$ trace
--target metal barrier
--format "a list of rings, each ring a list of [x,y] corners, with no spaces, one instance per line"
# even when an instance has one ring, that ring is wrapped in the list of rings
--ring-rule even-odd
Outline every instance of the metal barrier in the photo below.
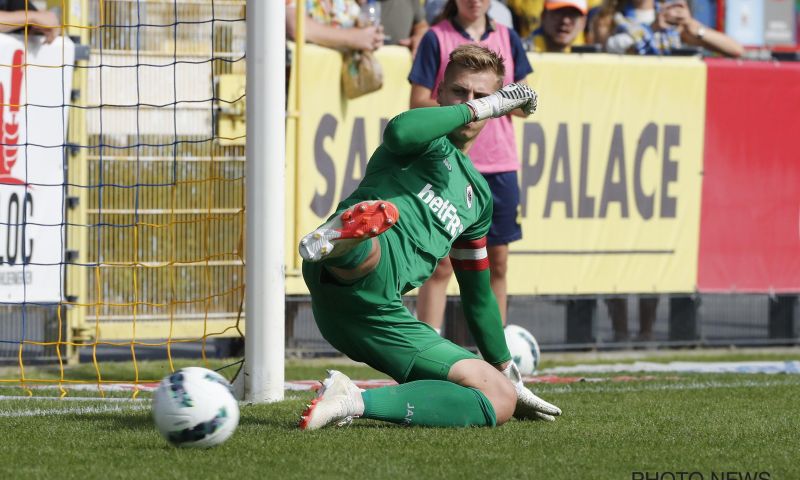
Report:
[[[54,342],[63,332],[59,332],[58,306],[44,306],[28,305],[24,306],[12,305],[1,305],[0,310],[0,364],[19,364],[20,360],[26,364],[56,361],[57,357],[54,345],[26,344],[21,346],[21,342],[25,339],[43,343],[48,342]],[[62,326],[67,324],[63,321]]]
[[[700,295],[693,297],[661,295],[658,303],[652,341],[635,341],[635,334],[638,330],[638,308],[635,296],[624,297],[628,303],[628,327],[634,339],[620,342],[615,341],[610,317],[601,297],[550,297],[514,296],[509,299],[508,323],[522,326],[534,334],[542,349],[552,351],[567,350],[642,348],[781,345],[800,345],[800,307],[796,296],[738,295]],[[294,296],[287,300],[286,338],[287,352],[293,356],[328,355],[337,352],[322,337],[314,322],[308,296]],[[443,336],[457,343],[474,349],[475,345],[467,329],[458,297],[448,297]],[[407,297],[407,305],[413,313],[415,297]]]

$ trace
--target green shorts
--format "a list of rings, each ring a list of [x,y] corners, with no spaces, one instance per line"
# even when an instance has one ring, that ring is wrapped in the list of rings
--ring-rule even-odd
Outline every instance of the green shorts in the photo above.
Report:
[[[381,248],[381,258],[376,268],[369,274],[351,284],[345,284],[334,277],[319,263],[303,262],[303,276],[311,294],[313,314],[322,336],[334,347],[354,360],[362,362],[390,376],[400,383],[423,379],[446,380],[450,369],[458,360],[478,358],[475,354],[440,337],[431,327],[415,318],[403,304],[401,287],[403,283],[401,269],[408,268],[407,256],[391,254],[402,246],[390,229],[378,237]]]

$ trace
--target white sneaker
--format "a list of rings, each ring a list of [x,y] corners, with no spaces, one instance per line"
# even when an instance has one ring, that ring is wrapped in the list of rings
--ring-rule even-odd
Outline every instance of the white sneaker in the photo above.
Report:
[[[378,235],[386,231],[396,223],[399,216],[399,212],[395,205],[387,201],[364,201],[336,216],[330,220],[302,238],[299,245],[299,252],[302,258],[308,261],[316,262],[328,257],[332,258],[343,255],[364,240]]]
[[[317,396],[301,415],[299,426],[300,430],[313,430],[321,428],[334,422],[338,426],[343,426],[351,423],[352,419],[361,416],[364,410],[364,404],[361,394],[362,390],[355,385],[348,376],[336,370],[328,370],[328,376],[323,382]]]
[[[561,415],[562,411],[556,406],[545,401],[536,395],[530,390],[524,386],[521,375],[515,363],[512,361],[502,372],[514,385],[517,395],[517,402],[513,416],[521,420],[525,419],[551,421],[555,421],[555,416]]]

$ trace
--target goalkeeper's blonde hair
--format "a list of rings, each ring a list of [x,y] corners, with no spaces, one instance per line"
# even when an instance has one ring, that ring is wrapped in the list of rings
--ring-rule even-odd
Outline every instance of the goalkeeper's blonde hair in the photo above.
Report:
[[[505,64],[501,55],[485,47],[475,44],[465,44],[459,46],[452,51],[449,56],[449,62],[445,70],[444,78],[447,78],[449,73],[458,68],[462,68],[473,72],[492,71],[496,74],[501,85],[505,74]]]

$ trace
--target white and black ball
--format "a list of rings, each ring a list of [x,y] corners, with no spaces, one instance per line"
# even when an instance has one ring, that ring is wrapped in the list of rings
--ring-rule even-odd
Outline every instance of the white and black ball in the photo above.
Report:
[[[162,380],[153,397],[152,404],[152,415],[157,428],[162,436],[172,444],[179,447],[208,448],[222,443],[232,435],[238,425],[239,417],[239,406],[233,395],[231,385],[226,379],[216,372],[201,367],[188,367],[176,371]]]

